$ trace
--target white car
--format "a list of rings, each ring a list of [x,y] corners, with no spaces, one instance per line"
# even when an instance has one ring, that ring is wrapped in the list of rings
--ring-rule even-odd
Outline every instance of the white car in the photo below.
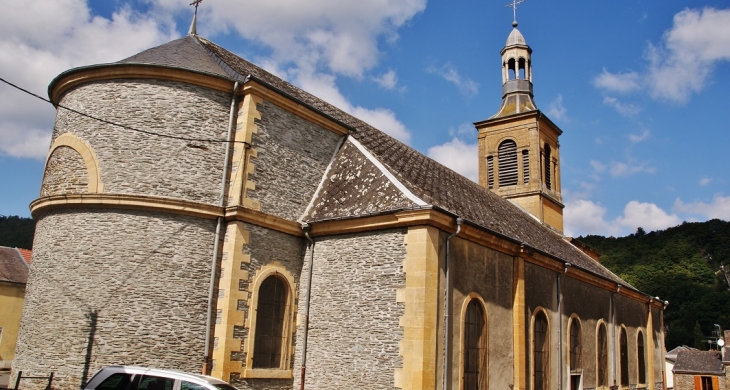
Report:
[[[83,386],[82,390],[238,390],[229,384],[221,380],[207,376],[187,373],[179,371],[127,366],[109,366],[103,368],[95,374],[87,384]]]

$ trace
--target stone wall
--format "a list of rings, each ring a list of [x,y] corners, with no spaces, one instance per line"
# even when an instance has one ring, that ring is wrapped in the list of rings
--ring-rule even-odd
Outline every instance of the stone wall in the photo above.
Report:
[[[261,206],[261,211],[291,220],[297,220],[304,212],[316,190],[339,142],[340,136],[284,110],[269,102],[265,101],[256,107],[261,114],[261,119],[256,121],[259,130],[253,136],[252,142],[257,154],[251,161],[255,164],[254,173],[248,176],[249,180],[255,183],[255,190],[247,191],[247,197],[259,201]]]
[[[181,216],[129,211],[97,209],[55,210],[41,216],[37,223],[33,255],[13,373],[21,370],[27,375],[48,375],[52,370],[55,374],[54,388],[65,389],[76,388],[104,365],[125,364],[199,372],[202,363],[210,266],[215,230],[214,221]],[[23,388],[33,389],[36,381],[24,381]]]
[[[41,196],[46,196],[58,194],[75,194],[86,193],[88,189],[88,171],[82,157],[77,151],[70,147],[66,146],[60,146],[53,151],[47,162],[42,184],[41,189]]]
[[[404,304],[396,302],[396,289],[405,287],[403,264],[406,254],[405,237],[406,231],[399,229],[329,237],[317,239],[314,249],[314,259],[307,358],[306,387],[312,389],[393,389],[395,368],[402,367],[402,358],[399,353],[399,343],[404,334],[398,320],[404,315]],[[301,366],[302,340],[298,338],[295,359],[294,388],[300,388],[298,371]],[[303,300],[307,282],[305,277],[300,286],[299,315],[304,315]],[[297,334],[301,335],[304,327],[301,321],[297,327]],[[306,262],[301,275],[307,275],[309,266]]]
[[[52,139],[69,131],[89,145],[98,158],[105,193],[153,195],[213,204],[217,204],[220,194],[220,187],[226,143],[177,140],[146,134],[96,121],[59,108]],[[85,84],[70,91],[61,98],[61,104],[106,120],[134,128],[173,136],[225,140],[227,136],[231,94],[192,85],[168,81],[150,80],[122,80]]]

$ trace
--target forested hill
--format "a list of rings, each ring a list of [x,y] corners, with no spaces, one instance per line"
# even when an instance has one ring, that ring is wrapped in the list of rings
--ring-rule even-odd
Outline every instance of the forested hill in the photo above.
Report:
[[[730,291],[724,274],[719,271],[723,262],[730,273],[730,222],[716,219],[701,223],[687,223],[661,231],[646,232],[640,227],[635,234],[620,238],[589,235],[577,239],[601,252],[601,263],[641,291],[669,302],[664,319],[666,328],[666,349],[670,350],[679,345],[687,345],[707,350],[709,345],[701,340],[712,335],[713,324],[718,324],[724,329],[730,329]]]
[[[32,249],[33,235],[34,237],[35,221],[31,218],[24,218],[16,216],[0,216],[0,246],[9,247],[14,247],[26,249]]]

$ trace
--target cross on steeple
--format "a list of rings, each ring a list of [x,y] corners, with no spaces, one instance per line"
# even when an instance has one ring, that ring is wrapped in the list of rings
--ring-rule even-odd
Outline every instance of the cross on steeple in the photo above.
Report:
[[[505,5],[504,8],[508,7],[513,8],[513,24],[512,22],[513,27],[517,27],[516,16],[516,9],[518,4],[525,2],[525,0],[512,0],[512,3],[510,4]]]
[[[191,3],[190,4],[191,6],[195,6],[195,11],[194,15],[189,31],[189,35],[197,35],[196,23],[197,21],[197,12],[199,4],[204,0],[195,0]]]

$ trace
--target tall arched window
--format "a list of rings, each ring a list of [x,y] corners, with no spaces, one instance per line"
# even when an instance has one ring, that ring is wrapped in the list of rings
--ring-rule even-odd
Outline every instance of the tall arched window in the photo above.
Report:
[[[644,340],[643,333],[639,330],[637,338],[638,372],[638,380],[639,384],[646,384],[646,370],[645,353]]]
[[[620,369],[621,371],[620,376],[620,380],[621,386],[629,386],[629,373],[628,366],[629,368],[628,357],[628,341],[626,329],[622,327],[620,330]]]
[[[481,303],[478,299],[471,299],[467,306],[464,321],[464,336],[462,352],[463,354],[463,390],[483,390],[487,389],[486,373],[487,361],[487,331],[484,310]]]
[[[544,166],[545,184],[547,189],[551,189],[551,150],[550,146],[546,143],[544,147]]]
[[[261,284],[258,291],[258,300],[256,308],[256,321],[253,360],[252,364],[253,368],[282,368],[282,353],[284,345],[287,340],[285,333],[288,309],[288,297],[289,293],[287,283],[276,275],[270,275]]]
[[[597,338],[597,346],[596,350],[597,356],[597,386],[608,386],[608,351],[606,327],[604,323],[600,323],[598,327]]]
[[[549,384],[549,341],[548,322],[545,313],[541,310],[535,315],[533,329],[533,382],[534,386],[533,390],[548,390]]]
[[[518,177],[518,173],[517,150],[515,141],[511,140],[505,140],[499,145],[498,154],[499,187],[508,186],[517,184]]]
[[[570,329],[570,358],[569,363],[571,372],[576,372],[582,368],[582,356],[581,333],[581,327],[580,322],[577,318],[573,318],[571,322]]]

